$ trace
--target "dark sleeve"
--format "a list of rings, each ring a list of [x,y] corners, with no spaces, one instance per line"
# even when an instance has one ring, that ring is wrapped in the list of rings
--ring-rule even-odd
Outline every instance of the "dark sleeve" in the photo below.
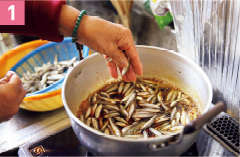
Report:
[[[58,28],[60,11],[63,4],[67,4],[65,0],[53,0],[49,1],[41,0],[36,0],[34,1],[25,1],[25,25],[7,26],[0,26],[0,33],[12,33],[20,35],[37,36],[42,39],[44,40],[48,40],[57,42],[61,42],[63,40],[63,36],[59,34]]]

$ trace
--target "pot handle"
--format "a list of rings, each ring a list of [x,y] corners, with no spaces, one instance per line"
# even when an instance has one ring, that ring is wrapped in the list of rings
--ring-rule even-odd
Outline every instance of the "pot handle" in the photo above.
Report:
[[[184,135],[192,133],[202,128],[203,125],[208,122],[213,118],[223,111],[226,111],[225,106],[223,102],[218,102],[214,107],[209,110],[204,114],[199,117],[194,121],[190,122],[187,126],[184,127],[184,129],[183,133]]]
[[[190,122],[187,126],[185,126],[183,131],[181,134],[177,134],[169,138],[165,141],[160,143],[150,144],[148,145],[149,149],[153,151],[157,151],[166,147],[170,145],[173,145],[179,143],[182,139],[183,135],[185,135],[193,133],[198,130],[201,129],[204,124],[210,121],[213,117],[217,116],[220,112],[225,111],[225,106],[223,102],[218,102],[215,106],[202,115],[198,117],[195,121]]]

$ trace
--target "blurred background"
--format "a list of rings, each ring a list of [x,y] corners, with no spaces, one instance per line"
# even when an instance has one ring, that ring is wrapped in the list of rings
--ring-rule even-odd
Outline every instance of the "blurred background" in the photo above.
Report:
[[[177,51],[177,47],[175,33],[172,18],[170,14],[170,20],[164,20],[168,22],[160,26],[156,19],[151,10],[150,4],[150,0],[123,1],[98,1],[78,1],[68,0],[67,3],[72,6],[80,10],[87,10],[88,15],[99,16],[99,17],[112,22],[117,23],[123,24],[131,30],[134,38],[135,44],[140,45],[148,45],[161,47]],[[0,33],[0,56],[8,50],[20,44],[30,41],[35,40],[40,38],[37,37],[21,36],[17,35],[7,34]],[[126,11],[124,13],[124,7],[121,7],[124,2],[130,4]],[[121,19],[122,16],[126,19]],[[121,8],[119,10],[118,6]]]

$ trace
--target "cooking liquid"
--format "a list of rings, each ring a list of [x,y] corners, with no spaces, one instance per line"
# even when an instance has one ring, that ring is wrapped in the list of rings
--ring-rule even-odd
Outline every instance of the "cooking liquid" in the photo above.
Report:
[[[185,126],[188,124],[181,124],[181,117],[178,123],[173,126],[172,125],[172,120],[176,120],[176,114],[178,111],[182,117],[183,115],[186,119],[190,119],[189,122],[199,116],[202,113],[198,107],[197,102],[183,92],[177,87],[165,81],[152,78],[146,78],[142,79],[138,79],[136,82],[132,83],[130,87],[135,84],[135,89],[137,93],[145,91],[139,85],[140,83],[145,87],[148,92],[150,87],[154,92],[156,92],[156,88],[158,88],[157,93],[154,94],[157,97],[157,95],[160,91],[162,94],[162,101],[167,108],[170,110],[166,110],[161,104],[158,110],[162,111],[157,115],[163,115],[167,118],[170,118],[175,106],[177,110],[173,119],[171,120],[165,121],[158,123],[155,122],[149,127],[146,130],[148,134],[148,138],[157,136],[148,129],[151,127],[157,130],[162,126],[167,123],[172,126],[165,130],[159,130],[163,135],[168,133],[172,133],[176,132],[170,129],[175,126]],[[82,114],[85,115],[89,107],[93,107],[95,103],[90,101],[92,101],[93,94],[97,93],[99,95],[100,92],[104,92],[116,84],[118,85],[118,89],[123,80],[119,82],[115,82],[105,85],[101,88],[90,94],[88,98],[80,103],[78,112],[77,113],[77,117],[80,118]],[[179,94],[181,91],[181,98],[187,98],[183,100],[178,100],[177,96],[173,101],[177,101],[177,105],[170,107],[172,101],[169,100],[167,102],[167,96],[171,91],[175,91]],[[140,106],[139,107],[139,103],[157,104],[162,103],[157,99],[155,102],[151,101],[147,102],[147,97],[148,99],[151,95],[149,91],[149,96],[144,96],[143,100],[136,100],[136,96],[134,101],[136,104],[135,113],[137,109],[145,108]],[[132,118],[129,119],[124,116],[121,113],[119,117],[126,119],[127,125],[131,125],[134,122],[146,122],[152,117],[144,117],[140,119]],[[117,93],[110,96],[112,100],[121,100],[126,96],[119,94]],[[120,103],[125,107],[126,102],[122,103],[119,101],[117,101],[115,105],[119,107]],[[141,134],[143,130],[138,129],[133,134]],[[100,115],[101,117],[107,113],[103,113],[104,106]],[[103,125],[109,118],[103,118]],[[100,100],[98,96],[98,101],[105,101],[100,98]],[[126,109],[127,112],[129,112],[129,105]],[[121,131],[124,127],[118,126]],[[93,127],[93,125],[91,122],[90,126]],[[126,82],[123,84],[125,85],[128,83]],[[117,89],[113,91],[119,91]],[[116,123],[119,120],[115,120]],[[184,108],[185,116],[183,110]],[[96,117],[92,114],[94,118]],[[86,122],[86,118],[84,121]],[[101,125],[99,129],[101,129]],[[96,119],[99,120],[99,118]],[[91,117],[91,113],[90,116]]]

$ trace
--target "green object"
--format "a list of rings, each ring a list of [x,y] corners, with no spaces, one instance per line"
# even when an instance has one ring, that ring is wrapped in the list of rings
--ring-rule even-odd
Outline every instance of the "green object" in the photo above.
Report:
[[[153,14],[151,10],[150,3],[150,1],[148,0],[146,2],[145,0],[144,7],[145,9],[148,13]]]
[[[173,18],[170,12],[168,11],[165,16],[162,16],[154,15],[157,22],[157,23],[161,29],[162,29],[173,21]]]
[[[75,43],[76,41],[75,36],[76,38],[77,31],[82,18],[84,15],[88,15],[87,14],[86,10],[82,10],[80,14],[79,15],[74,28],[72,38],[72,42]]]

